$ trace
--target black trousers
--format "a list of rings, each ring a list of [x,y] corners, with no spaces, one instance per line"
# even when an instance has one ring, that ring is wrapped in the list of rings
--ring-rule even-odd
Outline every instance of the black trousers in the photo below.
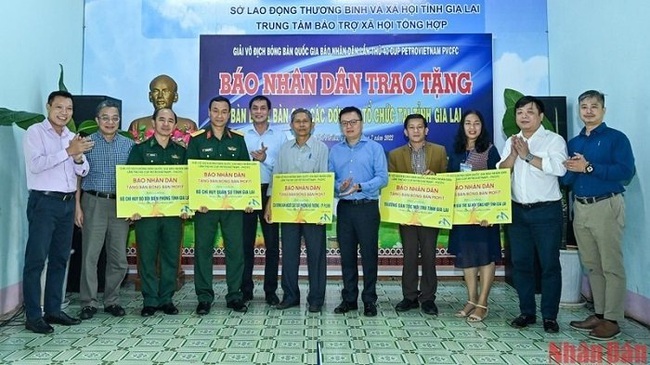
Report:
[[[257,224],[259,220],[261,225],[266,253],[265,256],[264,293],[271,294],[276,292],[278,285],[279,245],[279,223],[268,224],[264,219],[263,214],[268,201],[267,191],[268,189],[268,184],[261,184],[262,202],[262,209],[249,213],[244,213],[242,238],[243,236],[244,256],[244,269],[241,290],[244,295],[252,295],[254,286],[252,276],[254,264],[254,252],[257,230]]]
[[[436,268],[436,246],[439,229],[430,227],[400,225],[399,230],[402,243],[404,258],[402,276],[402,285],[403,297],[410,300],[419,300],[423,302],[434,300],[437,289],[438,282]],[[420,261],[422,268],[422,275],[421,279],[419,278],[418,261]]]
[[[291,303],[300,301],[299,280],[299,269],[302,237],[304,239],[307,257],[309,289],[307,299],[308,305],[322,306],[325,298],[327,269],[326,262],[326,236],[325,225],[296,223],[281,223],[283,253],[282,258],[282,277],[281,284],[283,291],[283,301]]]
[[[380,220],[378,201],[365,201],[359,204],[353,201],[339,200],[337,207],[337,238],[340,250],[343,281],[342,299],[347,302],[356,302],[359,294],[358,281],[357,249],[360,248],[363,276],[363,289],[361,297],[364,303],[375,303],[377,299],[376,289],[378,262],[378,232]]]

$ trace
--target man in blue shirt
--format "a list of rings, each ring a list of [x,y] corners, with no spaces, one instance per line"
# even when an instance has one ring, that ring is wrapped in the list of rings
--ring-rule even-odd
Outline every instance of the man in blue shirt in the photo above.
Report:
[[[336,230],[341,257],[342,275],[343,279],[342,302],[333,312],[340,314],[357,309],[358,287],[357,247],[360,246],[364,286],[362,293],[362,300],[364,304],[364,315],[373,317],[377,315],[376,302],[377,298],[376,289],[378,254],[378,234],[380,219],[378,200],[381,188],[387,185],[388,175],[386,155],[381,145],[362,135],[363,123],[362,113],[357,107],[350,106],[342,109],[339,114],[339,123],[344,136],[344,140],[332,146],[329,157],[329,170],[335,173],[335,193],[338,197]]]
[[[98,302],[97,293],[98,289],[97,266],[102,247],[106,246],[107,257],[104,296],[104,311],[115,316],[125,316],[125,310],[119,305],[119,289],[127,270],[126,243],[130,224],[125,219],[117,218],[116,209],[116,165],[125,165],[134,141],[119,134],[120,118],[119,105],[112,101],[108,100],[100,103],[97,108],[96,120],[99,130],[88,137],[94,142],[94,148],[85,154],[91,167],[89,173],[80,182],[83,193],[78,189],[76,195],[75,224],[82,229],[82,266],[80,282],[81,319],[86,320],[96,315]]]
[[[561,179],[564,184],[571,186],[575,200],[573,205],[574,213],[573,227],[582,262],[587,269],[593,296],[595,314],[590,316],[583,321],[571,321],[570,326],[575,329],[589,332],[589,337],[596,340],[609,341],[621,333],[617,321],[624,319],[624,301],[626,294],[626,283],[621,244],[624,225],[625,207],[623,195],[625,182],[631,179],[635,172],[634,158],[629,140],[623,133],[607,126],[603,121],[606,110],[604,106],[604,94],[595,90],[589,90],[578,96],[580,116],[585,126],[578,135],[569,141],[568,146],[569,158],[565,163],[568,173]]]

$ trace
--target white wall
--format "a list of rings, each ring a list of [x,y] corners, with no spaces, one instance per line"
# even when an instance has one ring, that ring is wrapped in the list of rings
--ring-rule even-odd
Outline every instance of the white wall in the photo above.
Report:
[[[61,0],[53,1],[31,0],[21,0],[19,1],[0,1],[0,12],[2,19],[0,26],[0,48],[2,52],[2,59],[0,63],[0,107],[44,113],[46,98],[51,91],[58,90],[59,63],[64,67],[64,80],[68,90],[73,93],[81,93],[83,41],[84,0]]]
[[[569,102],[569,136],[575,136],[582,127],[576,108],[577,96],[586,89],[597,89],[606,94],[606,112],[605,123],[624,132],[630,139],[636,160],[637,174],[629,186],[625,195],[626,205],[626,225],[624,243],[624,256],[627,275],[628,301],[626,310],[628,314],[646,323],[650,323],[650,314],[645,313],[650,305],[650,283],[647,279],[647,268],[650,258],[649,230],[650,218],[648,211],[650,207],[648,184],[650,173],[645,157],[650,155],[650,145],[647,141],[648,107],[650,92],[650,73],[648,69],[650,58],[650,23],[646,17],[650,12],[650,2],[643,0],[628,0],[623,2],[604,0],[548,0],[550,79],[550,95],[567,95]]]
[[[84,0],[66,0],[54,1],[22,0],[0,2],[0,13],[2,17],[0,24],[0,47],[2,54],[0,61],[0,107],[16,110],[45,113],[46,98],[51,91],[58,89],[59,63],[64,66],[64,80],[68,90],[74,93],[81,93]],[[21,139],[24,132],[17,127],[0,127],[0,150],[3,156],[17,156],[6,160],[0,167],[0,175],[3,187],[0,191],[0,239],[0,257],[3,261],[0,265],[0,315],[9,312],[22,302],[18,294],[22,277],[22,268],[24,260],[24,248],[27,236],[27,223],[25,213],[27,197]]]

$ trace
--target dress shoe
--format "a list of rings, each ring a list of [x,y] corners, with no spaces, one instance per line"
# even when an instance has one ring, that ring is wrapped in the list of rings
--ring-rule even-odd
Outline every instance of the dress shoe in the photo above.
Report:
[[[339,314],[347,313],[348,312],[352,310],[356,310],[358,309],[358,305],[354,302],[350,302],[342,301],[340,305],[335,308],[334,313]]]
[[[196,313],[199,315],[208,315],[211,309],[211,303],[206,301],[201,301],[203,302],[199,302],[196,309]]]
[[[532,315],[528,315],[520,314],[518,317],[513,320],[510,324],[511,327],[517,328],[519,329],[524,328],[531,324],[535,324],[536,322],[536,316]]]
[[[54,328],[44,321],[43,318],[37,318],[36,320],[30,321],[26,321],[25,324],[25,328],[35,333],[46,334],[52,333],[54,330]]]
[[[229,308],[236,312],[240,312],[244,313],[247,312],[247,307],[242,300],[232,300],[234,301],[227,302],[227,308]]]
[[[176,306],[172,303],[171,302],[169,303],[164,304],[160,306],[159,305],[159,309],[163,311],[165,314],[170,315],[175,315],[179,313],[179,311]]]
[[[571,321],[569,324],[571,328],[581,331],[590,331],[597,327],[603,320],[599,318],[595,315],[591,315],[582,321]]]
[[[125,312],[124,308],[117,304],[113,304],[108,306],[104,308],[104,312],[110,314],[115,317],[120,317],[125,316],[126,312]]]
[[[93,317],[97,312],[97,308],[90,306],[84,306],[81,311],[79,315],[80,320],[85,320],[93,318]]]
[[[403,300],[398,303],[395,307],[396,312],[403,312],[411,310],[409,309],[414,309],[419,307],[419,303],[417,299],[413,300],[410,300],[406,298],[403,299]]]
[[[253,295],[252,292],[243,292],[243,296],[242,300],[245,302],[248,302],[252,300],[253,299]]]
[[[608,320],[602,320],[600,324],[592,330],[589,333],[588,337],[595,340],[604,341],[609,341],[613,339],[620,334],[620,329],[617,323],[612,322]]]
[[[282,310],[290,308],[299,306],[300,304],[300,302],[299,301],[295,301],[283,300],[283,301],[278,304],[277,303],[276,309]]]
[[[269,293],[271,294],[266,294],[265,299],[267,304],[271,306],[279,305],[280,301],[278,297],[275,293]]]
[[[559,331],[559,326],[556,320],[554,319],[544,319],[543,322],[543,327],[545,332],[548,333],[558,333]]]
[[[45,314],[43,318],[46,323],[51,324],[57,324],[66,326],[77,325],[81,323],[81,320],[69,316],[65,312],[61,311],[56,315],[49,314]]]
[[[426,313],[425,314],[437,316],[438,314],[438,308],[433,300],[430,300],[423,302],[421,306],[422,312]]]
[[[308,307],[308,311],[311,313],[320,313],[322,308],[322,306],[320,305],[309,305]]]
[[[373,317],[377,315],[377,308],[375,303],[364,303],[364,315],[368,317]]]
[[[141,316],[144,317],[149,317],[155,314],[158,309],[157,307],[149,306],[144,306],[142,310],[141,311]]]

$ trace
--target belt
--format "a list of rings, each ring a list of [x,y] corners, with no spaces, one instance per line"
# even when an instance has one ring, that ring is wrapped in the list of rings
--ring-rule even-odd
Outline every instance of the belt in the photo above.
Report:
[[[527,209],[531,209],[549,205],[559,202],[560,201],[547,201],[531,203],[521,203],[513,201],[512,202],[513,204],[521,207]]]
[[[53,191],[47,191],[31,190],[31,192],[32,192],[50,197],[59,200],[66,201],[74,199],[75,193],[75,192],[66,193]]]
[[[615,196],[619,194],[620,193],[610,193],[602,195],[589,197],[581,197],[575,196],[575,200],[583,204],[592,204]]]
[[[92,190],[84,190],[84,193],[88,193],[89,194],[100,198],[111,199],[116,199],[116,194],[110,193],[99,192]]]
[[[340,199],[339,202],[340,204],[359,205],[374,203],[377,203],[378,201],[379,200],[371,199],[362,199],[350,200]]]

